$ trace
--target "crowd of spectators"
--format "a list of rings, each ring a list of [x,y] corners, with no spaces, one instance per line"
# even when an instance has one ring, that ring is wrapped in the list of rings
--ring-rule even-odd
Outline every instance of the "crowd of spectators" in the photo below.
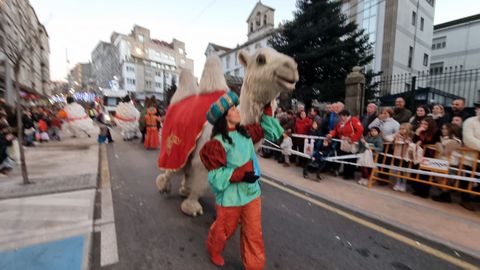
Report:
[[[384,145],[388,144],[392,145],[387,153],[396,158],[413,161],[418,170],[418,164],[423,157],[437,158],[447,160],[454,151],[463,146],[480,152],[480,107],[475,108],[476,116],[465,109],[465,100],[461,98],[453,100],[450,112],[446,112],[445,108],[438,103],[432,106],[418,105],[414,114],[407,108],[405,100],[401,97],[396,99],[394,108],[386,107],[379,108],[373,103],[367,104],[365,113],[359,117],[352,116],[341,102],[326,104],[323,109],[313,108],[307,110],[301,105],[292,110],[277,109],[276,116],[285,130],[284,143],[279,142],[283,151],[279,154],[271,153],[278,161],[289,167],[292,163],[304,168],[304,176],[308,178],[309,167],[313,162],[302,157],[292,154],[292,150],[308,154],[315,157],[315,153],[324,151],[328,148],[334,148],[337,155],[350,155],[364,150],[361,146],[367,144],[372,151],[383,151]],[[401,179],[390,179],[394,190],[401,192],[411,191],[415,195],[426,198],[431,196],[435,201],[452,202],[450,192],[431,190],[431,186],[423,183]],[[355,177],[355,159],[342,159],[343,168],[336,162],[329,164],[332,166],[312,166],[313,170],[320,168],[331,171],[336,174],[343,170],[343,179],[352,181]],[[326,138],[315,140],[313,152],[307,151],[309,145],[305,145],[305,138],[296,135],[306,135]],[[360,168],[361,174],[358,184],[367,185],[369,173],[368,168]],[[474,209],[470,204],[472,197],[466,193],[462,193],[461,204],[468,209]],[[429,175],[420,175],[420,179],[426,180]],[[401,166],[396,160],[395,165]]]

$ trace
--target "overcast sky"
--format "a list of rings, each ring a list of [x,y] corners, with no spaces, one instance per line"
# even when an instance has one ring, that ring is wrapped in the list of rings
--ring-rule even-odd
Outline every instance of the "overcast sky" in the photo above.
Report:
[[[41,22],[45,24],[50,40],[50,67],[52,80],[65,79],[67,70],[66,55],[67,49],[70,62],[68,68],[72,68],[75,63],[90,61],[91,52],[100,40],[109,41],[110,35],[113,31],[126,34],[130,33],[134,24],[140,25],[150,29],[152,37],[169,42],[174,38],[185,42],[188,57],[193,59],[195,63],[195,75],[199,77],[205,59],[204,52],[209,41],[232,48],[247,41],[247,25],[246,20],[258,0],[143,0],[30,0]],[[480,13],[480,0],[436,0],[435,20],[436,24]],[[282,21],[292,19],[296,0],[263,0],[262,3],[275,8],[275,25]]]

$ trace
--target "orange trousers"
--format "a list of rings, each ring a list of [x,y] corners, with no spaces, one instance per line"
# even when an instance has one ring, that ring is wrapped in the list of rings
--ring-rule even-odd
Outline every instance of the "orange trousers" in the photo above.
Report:
[[[157,149],[159,145],[159,137],[158,128],[156,127],[147,127],[146,135],[144,143],[144,147],[147,149]]]
[[[219,255],[223,252],[226,242],[234,233],[240,220],[241,228],[241,253],[243,264],[246,270],[260,270],[264,268],[265,262],[265,253],[262,233],[261,216],[261,201],[260,197],[243,206],[235,207],[224,207],[216,205],[217,218],[210,228],[207,243],[207,248],[210,255]]]

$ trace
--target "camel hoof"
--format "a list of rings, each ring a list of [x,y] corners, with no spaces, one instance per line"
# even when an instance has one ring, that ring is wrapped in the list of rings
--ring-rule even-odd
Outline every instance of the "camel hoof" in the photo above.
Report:
[[[203,215],[203,209],[199,202],[197,200],[193,200],[187,199],[182,202],[181,207],[182,212],[187,215],[192,216],[194,217]]]
[[[160,193],[167,194],[169,194],[171,191],[171,185],[170,181],[168,181],[167,177],[164,176],[166,175],[159,175],[156,180],[156,185]]]
[[[180,186],[179,193],[182,197],[188,197],[190,194],[190,189],[187,187],[182,186],[181,188]]]

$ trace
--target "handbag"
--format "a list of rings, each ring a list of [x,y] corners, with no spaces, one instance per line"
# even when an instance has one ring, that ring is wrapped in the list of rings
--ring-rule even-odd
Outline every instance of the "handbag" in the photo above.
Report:
[[[341,151],[355,154],[356,153],[359,151],[359,148],[357,143],[353,143],[349,142],[346,140],[341,140],[340,149]],[[350,124],[352,129],[352,135],[354,134],[355,130],[354,130],[352,122],[350,120]]]
[[[363,153],[359,154],[357,161],[358,166],[372,168],[376,167],[373,158],[373,153],[371,149],[366,149]]]
[[[311,139],[305,138],[304,145],[304,150],[303,152],[307,155],[311,156],[313,155],[314,145],[315,140],[313,139]]]
[[[354,143],[351,143],[346,140],[341,140],[340,149],[341,151],[355,154],[356,153],[357,153],[359,149],[358,144]]]

